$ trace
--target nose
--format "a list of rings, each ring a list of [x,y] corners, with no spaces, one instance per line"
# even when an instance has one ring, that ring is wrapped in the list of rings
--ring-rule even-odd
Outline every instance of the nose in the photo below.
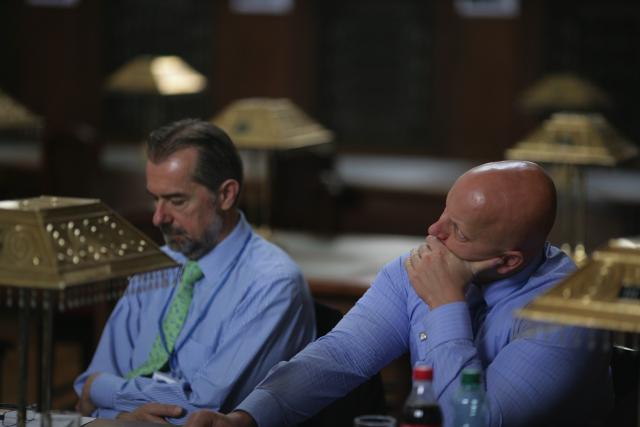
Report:
[[[428,234],[434,236],[440,240],[443,241],[448,239],[450,233],[449,230],[449,223],[447,218],[442,214],[439,219],[428,228]]]
[[[154,213],[152,218],[152,222],[154,226],[159,227],[164,224],[171,223],[171,217],[167,211],[164,201],[158,200],[155,204]]]

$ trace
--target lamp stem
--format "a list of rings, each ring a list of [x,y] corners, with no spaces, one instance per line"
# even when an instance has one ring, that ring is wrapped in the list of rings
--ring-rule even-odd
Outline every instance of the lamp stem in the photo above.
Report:
[[[640,427],[640,368],[638,371],[638,382],[637,380],[638,393],[636,397],[637,401],[636,410],[637,412],[636,417],[636,423],[638,427]]]
[[[51,420],[50,416],[51,404],[52,369],[52,362],[53,356],[52,352],[53,316],[53,295],[51,290],[43,290],[42,311],[42,343],[41,366],[41,376],[42,380],[40,402],[39,406],[41,418],[41,427],[51,427]]]
[[[25,427],[26,423],[27,389],[28,353],[29,337],[29,302],[27,296],[27,290],[21,287],[18,292],[19,326],[19,341],[18,345],[19,353],[19,370],[18,393],[18,427]]]

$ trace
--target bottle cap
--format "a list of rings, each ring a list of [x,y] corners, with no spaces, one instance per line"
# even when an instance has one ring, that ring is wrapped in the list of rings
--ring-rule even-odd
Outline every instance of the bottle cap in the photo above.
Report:
[[[417,365],[414,367],[413,374],[413,379],[416,380],[427,380],[431,381],[433,377],[433,370],[431,366],[427,365]]]
[[[481,371],[476,368],[465,368],[462,372],[461,383],[464,385],[479,385],[481,381]]]

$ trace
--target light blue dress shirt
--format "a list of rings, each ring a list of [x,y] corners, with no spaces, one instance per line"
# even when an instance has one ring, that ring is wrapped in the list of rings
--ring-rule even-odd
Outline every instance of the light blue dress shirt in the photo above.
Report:
[[[176,268],[166,273],[150,273],[133,277],[124,296],[119,300],[106,325],[94,357],[87,371],[77,378],[74,385],[79,395],[89,374],[102,372],[91,385],[91,399],[98,408],[94,416],[112,418],[120,412],[130,411],[147,402],[158,402],[178,405],[189,411],[205,408],[227,411],[236,406],[265,376],[271,367],[280,361],[289,359],[315,338],[315,324],[313,304],[307,285],[297,265],[280,249],[254,233],[242,215],[238,225],[219,245],[197,261],[205,276],[194,285],[193,299],[184,325],[178,337],[170,363],[170,375],[176,383],[164,383],[144,376],[127,381],[126,374],[143,363],[147,358],[181,275],[181,269]],[[180,254],[164,248],[168,254],[182,264],[187,260]],[[165,280],[165,286],[159,285],[158,280]],[[171,422],[185,423],[183,418]]]
[[[250,413],[261,427],[275,427],[294,425],[346,393],[409,349],[413,363],[419,361],[431,364],[434,369],[434,389],[443,413],[445,426],[453,426],[452,397],[460,382],[461,370],[466,367],[477,367],[483,370],[490,410],[487,415],[487,426],[560,425],[588,425],[601,421],[612,405],[612,391],[608,363],[609,356],[601,332],[578,328],[546,325],[516,318],[513,313],[575,269],[573,262],[556,248],[547,244],[543,254],[525,269],[510,278],[492,283],[481,289],[470,284],[465,301],[443,305],[431,311],[415,292],[404,268],[406,254],[385,266],[367,292],[332,332],[313,343],[287,363],[280,363],[264,381],[236,408]]]

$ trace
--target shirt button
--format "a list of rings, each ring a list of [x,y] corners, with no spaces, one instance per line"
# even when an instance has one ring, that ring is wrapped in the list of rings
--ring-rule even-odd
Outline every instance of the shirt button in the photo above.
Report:
[[[427,339],[427,333],[425,332],[420,332],[419,337],[420,341],[426,341]]]

